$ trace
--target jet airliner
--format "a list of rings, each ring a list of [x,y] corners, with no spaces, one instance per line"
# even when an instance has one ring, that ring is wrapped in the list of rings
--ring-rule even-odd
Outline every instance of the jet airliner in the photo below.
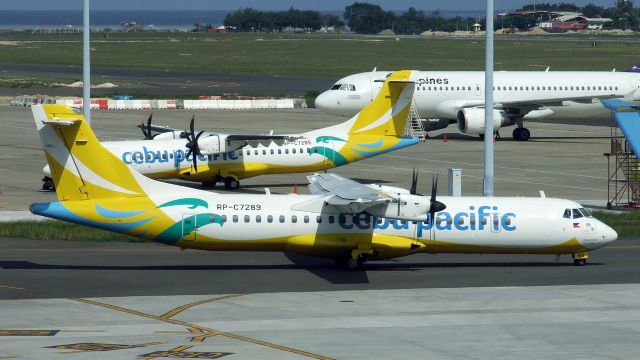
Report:
[[[640,101],[640,70],[636,66],[624,72],[576,71],[494,71],[494,89],[493,120],[496,131],[502,127],[517,125],[512,134],[515,140],[527,141],[532,134],[524,125],[524,120],[541,119],[566,119],[607,118],[611,112],[600,104],[600,99],[620,98],[629,101]],[[414,96],[414,105],[420,118],[428,120],[423,123],[426,131],[442,129],[456,122],[459,132],[466,134],[484,134],[484,71],[415,71],[417,77]],[[357,112],[376,96],[384,79],[391,72],[383,71],[374,71],[351,75],[338,80],[331,88],[317,97],[314,105],[324,112],[335,115],[349,116]]]

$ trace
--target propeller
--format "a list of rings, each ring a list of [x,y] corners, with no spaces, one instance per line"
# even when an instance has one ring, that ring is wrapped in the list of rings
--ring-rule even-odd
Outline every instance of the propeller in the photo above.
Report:
[[[430,220],[432,222],[434,222],[435,217],[435,213],[444,210],[446,207],[446,205],[436,200],[437,190],[438,177],[436,173],[433,179],[432,186],[430,202],[430,210],[429,208]]]
[[[151,125],[152,121],[153,113],[150,113],[149,118],[148,116],[146,127],[143,121],[139,126],[144,136],[144,140],[153,140],[153,137],[151,129]]]
[[[194,129],[195,114],[194,116],[193,114],[190,124],[190,132],[185,131],[186,135],[187,143],[185,146],[189,149],[186,154],[185,158],[188,158],[189,155],[193,154],[193,165],[197,173],[197,156],[202,155],[199,148],[198,143],[199,138],[205,131],[201,131],[196,135]]]
[[[413,195],[421,195],[417,193],[418,174],[418,171],[417,171],[414,166],[413,170],[411,186],[410,190],[410,194]]]

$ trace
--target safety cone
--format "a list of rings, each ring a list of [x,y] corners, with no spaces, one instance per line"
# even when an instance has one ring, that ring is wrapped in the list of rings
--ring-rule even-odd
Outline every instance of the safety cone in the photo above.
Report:
[[[497,141],[497,137],[495,134],[493,137],[493,142],[495,143]]]
[[[299,190],[297,184],[294,185],[293,193],[295,194],[299,194]]]
[[[448,142],[448,138],[446,134],[443,136],[443,142]]]

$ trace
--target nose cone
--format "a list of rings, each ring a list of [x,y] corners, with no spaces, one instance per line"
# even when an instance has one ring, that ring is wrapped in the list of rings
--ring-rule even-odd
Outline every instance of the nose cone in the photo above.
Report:
[[[340,103],[334,94],[330,91],[325,91],[317,97],[314,102],[315,107],[324,112],[333,115],[342,115],[339,113]]]
[[[616,240],[617,240],[618,236],[617,232],[613,229],[605,224],[603,224],[601,234],[600,233],[602,240],[602,246],[604,246]]]

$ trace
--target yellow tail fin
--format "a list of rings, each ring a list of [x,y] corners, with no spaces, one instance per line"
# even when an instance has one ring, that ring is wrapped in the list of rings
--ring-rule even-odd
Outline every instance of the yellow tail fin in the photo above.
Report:
[[[123,162],[101,145],[92,130],[78,110],[62,105],[45,104],[32,106],[33,114],[50,168],[59,201],[65,201],[146,196],[141,184],[145,184],[145,178],[131,170]]]
[[[415,86],[411,78],[412,72],[408,70],[394,72],[386,79],[379,92],[376,98],[354,117],[355,122],[349,131],[350,134],[367,135],[403,136],[404,134],[412,100]]]

